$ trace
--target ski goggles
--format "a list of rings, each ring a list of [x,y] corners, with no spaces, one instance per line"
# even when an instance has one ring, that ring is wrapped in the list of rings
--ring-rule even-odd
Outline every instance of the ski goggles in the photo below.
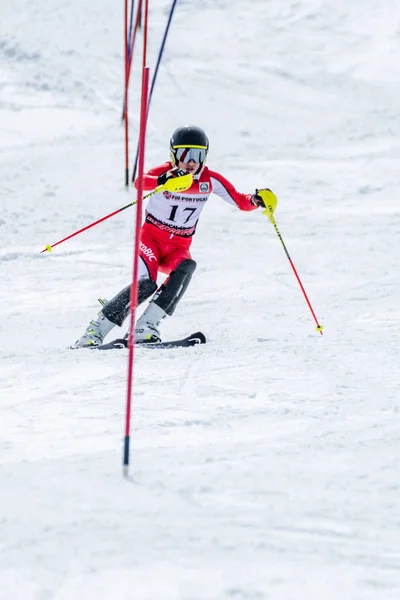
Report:
[[[204,147],[187,147],[175,146],[172,150],[176,160],[184,163],[188,163],[191,159],[196,163],[202,164],[205,160],[207,155],[207,149]]]

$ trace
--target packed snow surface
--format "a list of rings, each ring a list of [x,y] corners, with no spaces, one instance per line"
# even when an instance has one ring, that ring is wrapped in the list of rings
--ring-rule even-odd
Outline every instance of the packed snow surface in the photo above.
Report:
[[[209,340],[206,346],[161,352],[137,350],[134,369],[130,477],[121,476],[127,382],[127,352],[73,351],[69,349],[98,310],[97,297],[109,298],[131,281],[135,211],[130,209],[41,255],[40,250],[137,198],[124,184],[124,135],[121,119],[123,87],[123,4],[107,0],[43,0],[39,2],[2,0],[0,11],[0,299],[1,303],[0,496],[0,598],[6,600],[396,600],[400,599],[399,367],[400,5],[396,0],[297,0],[214,0],[178,1],[151,105],[146,146],[146,169],[167,160],[169,136],[178,125],[190,122],[204,127],[210,138],[209,167],[222,173],[243,193],[268,186],[278,195],[277,225],[325,334],[320,336],[276,231],[260,211],[244,214],[212,195],[203,213],[191,250],[199,268],[175,315],[163,324],[164,340],[202,330]],[[150,0],[148,64],[153,75],[171,1]],[[137,37],[130,92],[130,150],[133,163],[138,130],[142,33]]]

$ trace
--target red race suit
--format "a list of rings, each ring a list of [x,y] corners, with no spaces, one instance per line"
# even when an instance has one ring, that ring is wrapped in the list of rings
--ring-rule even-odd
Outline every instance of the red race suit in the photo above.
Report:
[[[194,179],[190,188],[182,192],[160,191],[149,198],[145,215],[145,220],[141,230],[139,249],[141,258],[139,270],[139,278],[150,278],[156,282],[158,271],[168,274],[175,269],[180,262],[191,257],[189,249],[201,213],[212,192],[230,204],[235,205],[241,210],[250,211],[258,208],[251,203],[251,194],[244,194],[237,191],[231,183],[220,174],[204,166],[200,175]],[[149,192],[158,186],[157,180],[160,175],[174,168],[172,163],[168,162],[153,168],[143,176],[143,189]],[[134,186],[137,187],[137,179]]]

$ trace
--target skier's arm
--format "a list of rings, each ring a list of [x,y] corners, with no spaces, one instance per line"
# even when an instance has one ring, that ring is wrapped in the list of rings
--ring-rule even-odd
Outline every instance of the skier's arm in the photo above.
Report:
[[[172,164],[168,162],[162,165],[153,168],[143,175],[143,187],[144,191],[150,191],[155,189],[160,184],[158,180],[160,176],[173,168]],[[135,179],[134,185],[137,190],[138,184],[138,178]]]
[[[253,194],[245,194],[238,192],[228,180],[218,173],[213,171],[209,171],[213,192],[229,203],[237,206],[240,210],[247,211],[256,210],[259,207],[252,202]]]

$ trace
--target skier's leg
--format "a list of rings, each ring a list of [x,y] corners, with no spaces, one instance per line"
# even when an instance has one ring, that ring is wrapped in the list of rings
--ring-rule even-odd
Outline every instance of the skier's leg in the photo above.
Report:
[[[122,326],[122,325],[129,313],[131,290],[131,285],[128,285],[116,295],[113,299],[108,302],[101,312],[102,312],[105,318],[115,325]],[[141,278],[138,283],[138,305],[139,305],[152,295],[156,291],[157,287],[156,282],[149,278]]]
[[[183,251],[171,253],[169,265],[178,263],[168,278],[160,287],[144,312],[136,324],[135,335],[136,342],[156,342],[161,340],[159,329],[160,322],[165,316],[173,314],[179,301],[185,292],[189,284],[196,267],[195,261],[190,256],[188,249],[182,250]],[[165,268],[168,261],[164,260],[163,268]]]
[[[105,337],[116,325],[121,326],[129,313],[131,284],[122,290],[100,310],[94,319],[90,322],[81,338],[75,344],[75,348],[97,346],[102,344]],[[149,297],[157,290],[157,283],[147,278],[139,280],[138,287],[138,305]]]
[[[74,346],[76,348],[98,346],[102,344],[105,337],[116,325],[121,326],[129,314],[130,302],[131,285],[128,285],[118,293],[115,297],[110,300],[89,324],[81,338],[77,340]],[[150,246],[150,240],[147,240],[147,245],[141,244],[140,248],[138,294],[138,304],[140,304],[148,298],[156,291],[157,287],[156,283],[158,267],[158,245],[155,243]]]

